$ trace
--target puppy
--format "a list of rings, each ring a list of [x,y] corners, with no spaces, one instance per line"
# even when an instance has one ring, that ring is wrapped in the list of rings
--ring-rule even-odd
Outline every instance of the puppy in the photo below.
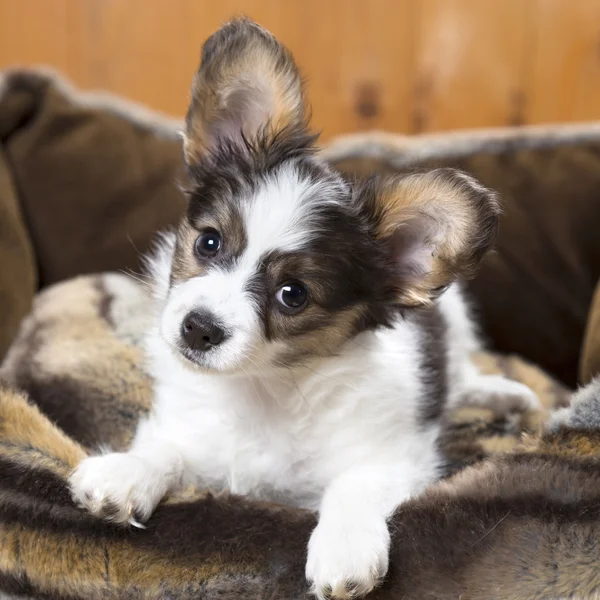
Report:
[[[358,182],[345,180],[317,157],[314,135],[308,133],[302,82],[291,54],[260,26],[243,18],[226,24],[205,43],[185,124],[184,153],[189,173],[189,209],[176,234],[165,235],[149,267],[155,290],[157,313],[146,346],[155,382],[153,411],[140,424],[129,451],[86,458],[71,476],[73,498],[96,515],[136,526],[146,522],[163,496],[190,484],[318,510],[320,519],[309,543],[306,575],[318,598],[365,595],[387,572],[390,537],[386,521],[401,502],[419,493],[440,474],[444,462],[436,443],[441,415],[447,403],[509,398],[525,407],[536,406],[536,397],[525,387],[501,378],[480,376],[468,356],[479,346],[456,277],[470,277],[495,238],[499,209],[496,195],[465,174],[447,169]]]

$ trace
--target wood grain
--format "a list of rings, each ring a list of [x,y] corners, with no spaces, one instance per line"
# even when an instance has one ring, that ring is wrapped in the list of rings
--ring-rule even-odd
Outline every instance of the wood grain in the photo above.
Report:
[[[468,120],[469,126],[480,127],[495,125],[519,124],[523,122],[525,71],[532,45],[528,42],[528,30],[531,24],[531,7],[529,2],[521,0],[423,0],[420,4],[420,13],[418,17],[418,38],[414,131],[454,129],[459,121]]]
[[[314,125],[327,138],[340,133],[370,129],[415,132],[513,124],[599,119],[600,115],[600,0],[289,0],[17,0],[0,0],[0,66],[47,64],[60,71],[81,87],[107,89],[173,115],[183,115],[188,101],[189,85],[198,61],[201,44],[221,23],[236,14],[247,14],[262,23],[292,49],[307,80]]]
[[[56,69],[65,70],[68,66],[68,48],[66,32],[69,6],[69,0],[51,0],[47,2],[41,2],[37,0],[0,0],[0,66],[42,64],[50,65]]]
[[[549,122],[565,120],[583,120],[598,119],[600,115],[600,0],[581,0],[566,3],[562,0],[535,0],[536,20],[533,34],[537,49],[528,86],[528,94],[530,98],[529,118],[535,122]]]

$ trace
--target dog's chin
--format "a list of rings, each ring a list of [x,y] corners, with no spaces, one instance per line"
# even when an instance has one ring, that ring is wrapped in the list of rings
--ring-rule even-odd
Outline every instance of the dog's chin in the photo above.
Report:
[[[198,352],[183,346],[172,347],[172,350],[178,359],[188,368],[206,373],[216,373],[227,372],[226,367],[225,369],[214,360],[214,357],[210,357],[207,352]]]
[[[265,357],[260,358],[249,353],[241,352],[233,356],[226,357],[230,353],[221,349],[210,349],[206,351],[196,351],[190,348],[180,340],[174,341],[164,337],[163,338],[171,352],[182,366],[193,371],[208,374],[220,374],[232,376],[259,376],[276,367]]]
[[[176,356],[185,367],[189,369],[206,374],[240,375],[247,374],[247,371],[237,363],[232,365],[218,359],[213,354],[211,357],[211,350],[204,352],[198,352],[183,346],[172,348]]]

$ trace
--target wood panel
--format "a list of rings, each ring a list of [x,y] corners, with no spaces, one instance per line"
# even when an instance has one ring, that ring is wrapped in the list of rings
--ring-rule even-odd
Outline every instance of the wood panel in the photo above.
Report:
[[[528,29],[532,18],[531,3],[521,0],[423,0],[420,4],[420,13],[418,19],[418,44],[415,93],[415,130],[437,130],[450,129],[467,116],[470,126],[480,127],[492,124],[517,124],[523,122],[525,74],[532,49],[528,39]]]
[[[580,0],[566,3],[562,0],[535,0],[536,16],[534,31],[537,51],[535,55],[528,91],[530,102],[529,119],[534,122],[562,121],[565,117],[571,120],[599,119],[600,115],[600,0]]]
[[[0,66],[11,64],[21,65],[42,64],[52,65],[55,69],[66,70],[68,66],[68,49],[66,32],[69,4],[69,0],[51,0],[47,2],[41,2],[37,0],[0,0]]]
[[[376,129],[411,132],[538,122],[596,119],[600,117],[600,0],[355,0],[104,0],[0,0],[0,66],[50,64],[85,88],[102,88],[124,95],[173,115],[182,115],[187,105],[189,87],[203,40],[223,22],[235,14],[247,14],[262,23],[292,49],[308,81],[308,89],[316,127],[324,131],[324,138],[343,132]]]
[[[138,101],[145,102],[151,97],[153,107],[175,114],[181,114],[186,103],[188,90],[198,54],[189,52],[186,43],[189,32],[184,13],[185,3],[181,0],[150,2],[143,0],[70,0],[71,15],[69,36],[71,40],[69,74],[81,85],[88,87],[99,87],[118,92]]]

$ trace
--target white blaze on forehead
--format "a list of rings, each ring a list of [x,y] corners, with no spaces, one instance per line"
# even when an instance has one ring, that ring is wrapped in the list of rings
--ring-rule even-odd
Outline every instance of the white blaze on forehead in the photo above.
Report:
[[[330,181],[316,183],[300,176],[294,166],[290,165],[281,169],[259,186],[253,197],[242,200],[242,218],[247,240],[246,246],[233,267],[227,268],[222,272],[239,283],[245,283],[250,276],[256,273],[264,256],[270,251],[277,250],[291,252],[302,250],[318,230],[318,223],[310,216],[317,205],[336,204],[341,185]]]
[[[312,208],[327,201],[323,196],[326,187],[333,184],[326,182],[314,182],[300,177],[296,169],[292,164],[279,170],[263,184],[259,187],[254,197],[244,204],[243,216],[247,237],[247,247],[244,253],[248,260],[256,262],[268,251],[276,249],[287,251],[301,250],[308,241],[315,225],[310,218]]]

